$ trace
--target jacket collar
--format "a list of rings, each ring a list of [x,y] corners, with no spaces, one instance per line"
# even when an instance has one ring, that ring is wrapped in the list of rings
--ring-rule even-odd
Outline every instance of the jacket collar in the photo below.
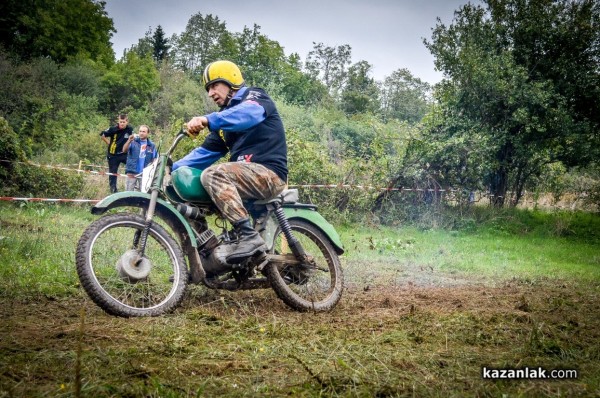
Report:
[[[248,87],[246,86],[242,86],[231,99],[228,106],[226,107],[229,107],[233,105],[237,105],[241,101],[245,94],[248,89]]]
[[[150,139],[149,136],[147,139],[146,137],[147,144],[148,146],[153,145],[153,143]],[[138,137],[134,141],[138,143],[141,143],[142,139]]]

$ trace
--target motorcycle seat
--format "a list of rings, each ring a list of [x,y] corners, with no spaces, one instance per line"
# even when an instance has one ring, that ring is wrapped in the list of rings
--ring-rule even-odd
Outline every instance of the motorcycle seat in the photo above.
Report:
[[[258,200],[254,201],[254,205],[266,205],[266,204],[278,202],[282,204],[293,204],[298,202],[299,198],[298,189],[285,189],[278,195],[272,198],[264,200]]]

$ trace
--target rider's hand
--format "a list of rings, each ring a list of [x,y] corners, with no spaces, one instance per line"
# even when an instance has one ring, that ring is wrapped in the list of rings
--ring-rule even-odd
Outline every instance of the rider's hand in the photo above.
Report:
[[[202,130],[207,127],[208,127],[208,122],[207,118],[203,116],[198,116],[200,117],[195,117],[190,120],[187,124],[187,130],[188,134],[195,135],[196,135]]]

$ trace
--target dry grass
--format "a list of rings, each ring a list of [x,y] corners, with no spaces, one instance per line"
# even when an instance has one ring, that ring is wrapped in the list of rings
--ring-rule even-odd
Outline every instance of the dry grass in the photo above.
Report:
[[[120,319],[107,316],[83,297],[60,299],[33,297],[29,300],[3,300],[0,304],[0,396],[75,396],[77,382],[76,371],[82,306],[86,311],[81,353],[81,396],[154,396],[422,396],[592,396],[600,393],[600,331],[598,286],[551,281],[528,283],[511,281],[500,287],[401,288],[375,287],[348,290],[344,300],[333,312],[324,314],[302,314],[291,312],[268,291],[220,294],[195,287],[177,314],[155,319]],[[541,366],[548,369],[575,368],[581,373],[578,380],[546,381],[486,381],[481,378],[482,365],[493,367]]]

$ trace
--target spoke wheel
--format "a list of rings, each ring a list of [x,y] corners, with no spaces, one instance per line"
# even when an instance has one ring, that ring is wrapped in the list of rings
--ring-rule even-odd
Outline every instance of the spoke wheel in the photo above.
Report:
[[[145,219],[136,214],[121,213],[103,217],[93,222],[84,232],[78,243],[76,257],[77,272],[83,288],[93,301],[109,314],[126,317],[141,316],[157,316],[174,310],[180,303],[184,295],[188,280],[186,264],[179,246],[163,227],[155,223],[150,227],[143,257],[139,256],[140,235],[145,225]]]
[[[332,309],[340,300],[343,289],[343,275],[339,259],[331,242],[318,228],[306,222],[293,219],[289,221],[294,236],[300,243],[309,257],[309,263],[302,264],[269,263],[265,268],[267,276],[278,297],[291,307],[299,311],[326,311]],[[276,235],[272,253],[280,255],[290,255],[291,251],[282,232],[278,230]]]

